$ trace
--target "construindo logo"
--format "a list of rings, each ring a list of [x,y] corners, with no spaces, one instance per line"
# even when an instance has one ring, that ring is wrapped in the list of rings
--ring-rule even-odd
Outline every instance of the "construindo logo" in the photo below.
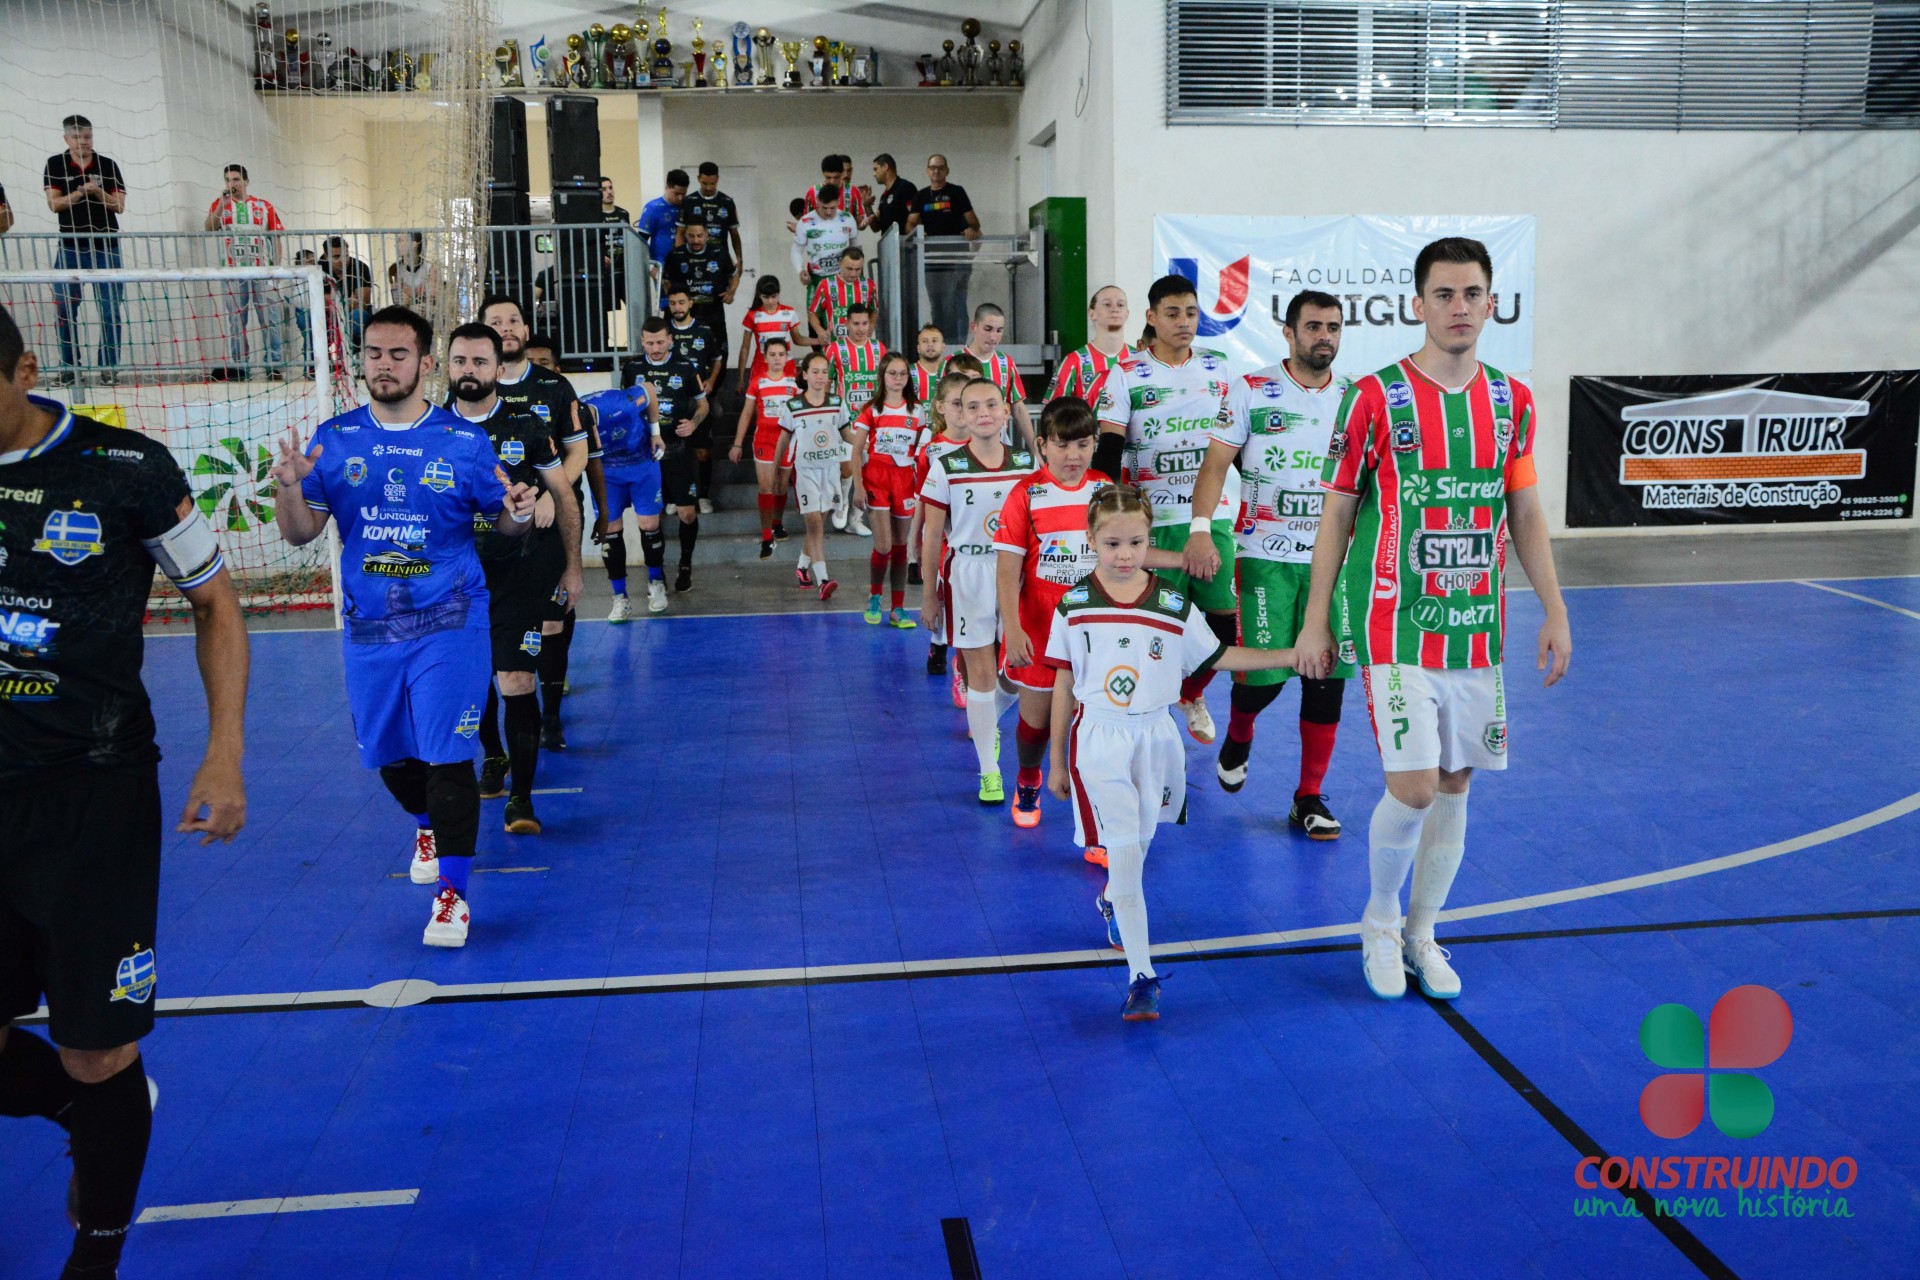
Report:
[[[1772,1065],[1786,1050],[1792,1038],[1793,1020],[1785,1001],[1770,988],[1747,984],[1730,990],[1716,1002],[1704,1029],[1694,1011],[1681,1004],[1662,1004],[1647,1013],[1640,1027],[1640,1044],[1650,1062],[1669,1071],[1649,1082],[1642,1091],[1639,1108],[1644,1125],[1655,1135],[1672,1140],[1687,1137],[1708,1114],[1721,1134],[1733,1138],[1751,1138],[1765,1131],[1773,1119],[1774,1101],[1766,1082],[1746,1072]]]
[[[1197,334],[1201,337],[1217,337],[1235,328],[1243,318],[1249,295],[1249,257],[1244,256],[1218,271],[1215,301],[1209,306],[1205,300],[1205,283],[1201,279],[1197,259],[1181,257],[1169,259],[1168,273],[1194,281],[1201,294],[1201,311]]]

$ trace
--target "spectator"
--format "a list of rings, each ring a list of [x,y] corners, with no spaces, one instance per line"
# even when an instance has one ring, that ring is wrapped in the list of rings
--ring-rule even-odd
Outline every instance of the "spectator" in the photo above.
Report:
[[[689,183],[685,170],[673,169],[666,176],[663,194],[648,202],[635,226],[636,230],[647,239],[650,265],[655,281],[659,282],[659,266],[677,243],[677,233],[681,206],[686,197]]]
[[[977,240],[981,234],[979,221],[964,187],[947,182],[949,167],[945,156],[935,153],[927,161],[928,186],[916,193],[907,229],[921,228],[928,238],[964,237],[968,241]],[[956,334],[968,328],[968,289],[971,267],[968,262],[929,264],[924,269],[933,322],[946,334]]]
[[[719,167],[709,160],[700,164],[697,171],[698,191],[688,196],[683,223],[696,211],[700,212],[711,237],[725,248],[730,247],[732,260],[737,263],[743,261],[743,245],[740,218],[735,200],[718,190]]]
[[[48,158],[42,183],[49,208],[56,213],[62,238],[57,264],[60,269],[116,269],[121,266],[117,218],[125,210],[126,190],[119,166],[112,159],[94,152],[92,126],[86,117],[74,114],[62,121],[67,150]],[[93,292],[101,314],[100,383],[110,386],[116,382],[120,339],[119,307],[123,288],[117,283],[95,283]],[[49,385],[67,385],[79,367],[75,335],[75,313],[81,299],[82,286],[76,283],[55,286],[56,315],[63,368],[48,379]]]
[[[873,160],[872,167],[878,194],[868,229],[881,236],[888,230],[896,227],[905,233],[918,189],[898,173],[894,157],[888,153],[882,153]]]
[[[307,287],[303,282],[295,285],[294,319],[296,332],[300,340],[302,348],[301,366],[303,370],[311,368],[313,359],[313,338],[311,309],[306,305]],[[296,252],[292,265],[296,267],[318,266],[315,251],[307,248]],[[330,283],[325,286],[330,289]]]
[[[359,349],[371,303],[373,276],[367,264],[349,254],[344,239],[338,235],[328,237],[324,244],[325,254],[323,265],[333,303],[345,317],[350,358],[355,356]]]
[[[263,198],[250,196],[248,171],[237,162],[224,168],[224,192],[212,202],[203,224],[205,231],[225,230],[224,249],[227,267],[262,267],[278,265],[281,251],[277,233],[286,230],[274,206]],[[227,320],[232,365],[217,372],[217,380],[242,379],[248,376],[247,318],[250,310],[257,315],[266,340],[269,380],[282,381],[282,292],[276,282],[264,280],[236,280],[227,285]]]
[[[394,303],[422,314],[430,314],[436,303],[440,285],[439,265],[427,260],[424,254],[424,236],[421,231],[407,232],[400,238],[396,260],[387,268],[390,294]]]
[[[625,304],[626,287],[623,232],[630,221],[628,211],[616,203],[614,183],[604,175],[599,178],[601,194],[601,221],[608,226],[603,257],[603,269],[611,276],[612,284],[610,295],[615,299],[615,309]]]
[[[0,186],[0,234],[4,234],[11,229],[14,223],[14,216],[10,206],[7,201],[4,186]]]

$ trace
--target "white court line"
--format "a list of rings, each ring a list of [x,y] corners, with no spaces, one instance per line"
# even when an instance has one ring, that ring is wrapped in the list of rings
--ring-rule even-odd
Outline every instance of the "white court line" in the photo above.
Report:
[[[143,1210],[136,1220],[137,1225],[163,1222],[256,1215],[269,1215],[329,1210],[412,1205],[418,1200],[419,1188],[413,1189],[243,1200],[167,1206],[154,1206]]]
[[[1874,598],[1830,586],[1815,580],[1797,580],[1802,585],[1891,611],[1915,620],[1920,621],[1920,613]]]
[[[581,787],[560,787],[556,788],[535,789],[530,793],[535,795],[580,794],[585,790]]]

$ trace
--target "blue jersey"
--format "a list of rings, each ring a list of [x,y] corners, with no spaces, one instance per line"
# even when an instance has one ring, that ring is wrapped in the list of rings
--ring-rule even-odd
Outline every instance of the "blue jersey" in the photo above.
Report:
[[[648,240],[650,257],[654,263],[664,262],[668,253],[674,248],[680,216],[680,206],[669,202],[664,195],[652,199],[644,207],[635,229]]]
[[[379,425],[365,405],[322,423],[308,449],[316,464],[301,486],[310,508],[334,516],[341,541],[340,575],[347,640],[358,643],[390,642],[465,626],[485,627],[488,623],[486,581],[475,547],[474,515],[498,513],[505,502],[505,487],[497,474],[498,460],[484,428],[470,426],[446,409],[433,405],[410,426]]]
[[[603,466],[607,468],[630,468],[654,462],[649,407],[654,395],[648,383],[642,380],[626,390],[612,389],[591,393],[581,398],[597,412]]]

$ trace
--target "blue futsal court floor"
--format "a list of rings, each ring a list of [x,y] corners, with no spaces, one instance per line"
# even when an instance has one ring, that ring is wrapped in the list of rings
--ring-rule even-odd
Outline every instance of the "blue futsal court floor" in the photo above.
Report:
[[[1154,939],[1168,954],[1161,1021],[1122,1023],[1123,974],[1092,905],[1102,874],[1078,859],[1065,806],[1050,799],[1034,832],[974,803],[971,752],[943,681],[924,675],[925,635],[864,626],[855,615],[672,618],[620,628],[583,623],[574,650],[569,753],[542,758],[541,838],[506,838],[488,801],[469,946],[449,953],[420,945],[430,893],[405,879],[412,827],[355,757],[335,632],[256,634],[248,761],[250,824],[236,844],[209,849],[169,836],[157,954],[162,1017],[144,1052],[162,1099],[124,1277],[1289,1277],[1911,1277],[1920,1274],[1920,1027],[1911,983],[1920,934],[1914,851],[1920,840],[1920,579],[1576,590],[1570,596],[1577,655],[1569,682],[1544,692],[1526,660],[1510,671],[1512,769],[1475,783],[1465,863],[1440,930],[1466,987],[1456,1004],[1377,1001],[1362,983],[1354,926],[1366,894],[1365,825],[1382,783],[1356,686],[1327,788],[1347,837],[1311,845],[1284,824],[1297,756],[1292,690],[1264,717],[1247,790],[1227,797],[1213,781],[1212,751],[1190,743],[1191,823],[1161,831],[1145,873]],[[1724,991],[1749,983],[1778,991],[1793,1014],[1791,1047],[1761,1071],[1777,1110],[1758,1137],[1656,1138],[1640,1120],[1642,1016],[1669,1001],[1706,1015]],[[1582,1157],[1740,1156],[1851,1160],[1850,1185],[1802,1192],[1803,1204],[1696,1186],[1682,1216],[1629,1217],[1621,1195],[1578,1185]],[[65,1252],[66,1157],[53,1125],[0,1121],[0,1276],[53,1277]],[[190,639],[152,640],[146,669],[163,724],[167,804],[177,809],[204,739]],[[1511,601],[1516,649],[1530,655],[1539,609],[1524,593]],[[1224,729],[1225,680],[1208,695]]]

